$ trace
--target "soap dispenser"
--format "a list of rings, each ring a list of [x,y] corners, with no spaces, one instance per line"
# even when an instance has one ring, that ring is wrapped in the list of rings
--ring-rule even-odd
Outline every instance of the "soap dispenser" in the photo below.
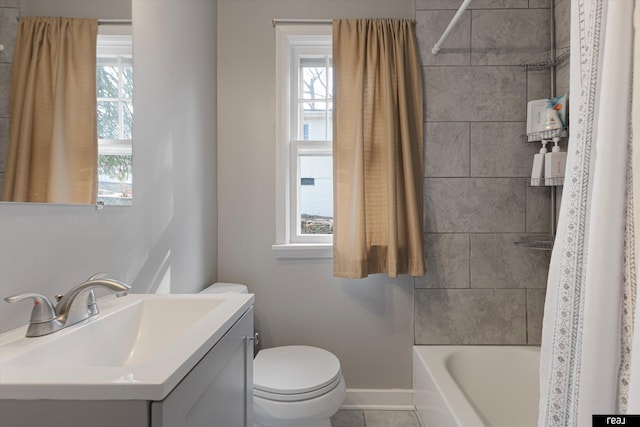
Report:
[[[544,179],[545,185],[549,186],[558,185],[563,185],[564,179],[567,153],[560,151],[559,143],[560,139],[559,137],[553,138],[554,145],[550,153],[546,153],[544,162],[545,166]]]
[[[531,186],[540,186],[545,185],[544,176],[545,169],[544,165],[545,161],[545,155],[547,151],[546,147],[549,140],[541,140],[542,146],[537,154],[534,155],[534,158],[531,176]]]

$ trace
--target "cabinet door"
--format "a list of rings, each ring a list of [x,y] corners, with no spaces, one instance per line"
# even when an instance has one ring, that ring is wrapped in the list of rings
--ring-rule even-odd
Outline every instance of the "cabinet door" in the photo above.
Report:
[[[250,308],[163,401],[151,403],[152,427],[234,427],[253,426],[253,406],[252,395],[253,373],[253,342],[247,338],[253,336],[253,308]]]

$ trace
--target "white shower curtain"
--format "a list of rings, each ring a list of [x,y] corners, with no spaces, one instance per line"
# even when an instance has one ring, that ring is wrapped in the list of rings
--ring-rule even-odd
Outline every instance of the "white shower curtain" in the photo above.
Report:
[[[633,137],[639,135],[640,65],[638,27],[640,22],[638,0],[571,0],[571,111],[567,169],[557,236],[551,261],[545,307],[541,356],[539,426],[589,426],[593,414],[640,413],[640,311],[636,303],[640,241],[640,148]]]

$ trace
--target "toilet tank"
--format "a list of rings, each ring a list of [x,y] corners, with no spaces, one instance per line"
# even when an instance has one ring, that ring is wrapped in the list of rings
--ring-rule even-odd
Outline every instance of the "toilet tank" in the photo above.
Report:
[[[248,290],[246,286],[241,284],[231,283],[218,282],[209,286],[199,293],[208,294],[233,293],[248,293]]]

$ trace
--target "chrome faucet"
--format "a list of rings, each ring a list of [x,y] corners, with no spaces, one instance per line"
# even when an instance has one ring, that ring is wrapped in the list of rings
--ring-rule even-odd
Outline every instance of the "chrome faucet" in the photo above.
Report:
[[[32,299],[34,304],[29,325],[26,333],[26,337],[35,337],[50,334],[98,314],[99,310],[97,306],[93,289],[98,288],[107,289],[118,297],[126,295],[130,289],[129,285],[113,279],[106,278],[100,273],[91,277],[86,281],[74,287],[65,294],[56,296],[57,304],[54,308],[52,303],[43,295],[32,293],[21,294],[5,298],[8,303],[19,302],[28,299]]]

